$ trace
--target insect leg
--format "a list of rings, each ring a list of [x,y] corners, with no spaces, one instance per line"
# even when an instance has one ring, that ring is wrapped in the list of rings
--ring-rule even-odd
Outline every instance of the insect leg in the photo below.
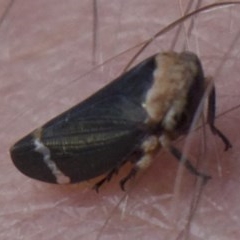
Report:
[[[183,163],[187,170],[188,170],[193,174],[202,178],[205,184],[212,177],[204,173],[198,171],[191,163],[187,158],[187,157],[182,154],[177,148],[171,145],[171,142],[168,136],[166,135],[162,135],[159,140],[163,147],[171,153],[176,159],[182,163]]]
[[[139,170],[139,168],[135,165],[130,171],[127,176],[126,176],[122,179],[121,180],[119,184],[122,191],[125,191],[125,186],[126,182],[135,176]]]
[[[225,145],[225,151],[232,147],[231,143],[230,142],[224,134],[214,125],[216,104],[215,103],[216,94],[215,91],[215,87],[213,86],[210,93],[208,100],[208,111],[207,120],[209,124],[210,128],[213,133],[213,134],[217,134],[221,139]]]
[[[139,156],[135,162],[135,164],[128,174],[120,181],[120,186],[123,191],[125,191],[125,186],[126,182],[135,176],[139,170],[144,169],[146,169],[151,163],[155,155],[158,151],[160,146],[159,145],[158,137],[153,135],[150,136],[149,136],[142,142],[141,149],[141,156]]]
[[[204,182],[204,183],[208,183],[206,182],[211,179],[211,176],[207,175],[204,173],[198,171],[191,163],[178,149],[173,146],[169,146],[169,150],[174,157],[182,163],[183,163],[186,168],[187,169],[193,174],[202,178]]]
[[[124,191],[125,191],[125,184],[136,175],[138,171],[142,169],[146,169],[151,163],[153,158],[154,158],[155,151],[147,153],[145,153],[143,155],[135,164],[127,175],[122,179],[121,180],[119,184],[121,189]]]
[[[93,187],[94,190],[98,193],[101,186],[105,183],[110,181],[113,175],[118,173],[118,169],[121,167],[117,167],[115,168],[109,172],[106,176],[96,183]]]
[[[135,162],[136,162],[136,159],[139,159],[142,155],[142,151],[135,151],[123,161],[118,164],[115,168],[108,172],[106,176],[104,177],[93,186],[93,189],[98,193],[101,186],[107,182],[109,182],[112,178],[114,174],[118,174],[119,169],[125,164],[130,161]],[[124,189],[122,187],[120,182],[121,189]],[[133,160],[128,160],[131,159]],[[131,178],[130,176],[129,179]],[[125,181],[126,182],[128,179]],[[130,175],[129,173],[128,175]]]

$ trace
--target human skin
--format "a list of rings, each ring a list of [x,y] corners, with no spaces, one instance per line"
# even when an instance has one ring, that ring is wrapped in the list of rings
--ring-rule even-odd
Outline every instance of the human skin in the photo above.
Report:
[[[233,148],[224,153],[224,144],[206,128],[205,149],[203,142],[203,127],[194,133],[190,143],[185,143],[186,138],[178,141],[174,144],[182,149],[186,146],[192,150],[188,155],[194,164],[198,158],[204,171],[211,175],[212,179],[204,186],[200,187],[196,183],[196,177],[183,168],[179,170],[179,164],[168,152],[160,151],[152,165],[144,172],[128,183],[126,192],[122,192],[118,185],[118,180],[125,176],[127,169],[123,168],[119,174],[101,188],[98,194],[91,189],[93,182],[62,186],[43,183],[24,176],[15,168],[10,158],[9,149],[12,144],[28,133],[84,99],[115,78],[120,74],[135,51],[131,50],[120,56],[118,54],[139,44],[170,23],[180,17],[179,2],[151,0],[146,4],[145,0],[118,1],[98,1],[98,22],[96,52],[94,58],[92,41],[93,31],[92,22],[93,14],[92,1],[38,0],[40,1],[21,0],[14,2],[0,27],[0,80],[1,102],[0,134],[1,140],[0,182],[1,186],[0,197],[1,214],[0,221],[0,239],[63,239],[82,239],[86,240],[99,239],[199,239],[239,239],[240,232],[239,228],[240,212],[239,206],[240,156],[240,133],[239,129],[240,107],[230,110],[239,104],[239,68],[240,64],[239,53],[240,41],[236,38],[240,30],[239,15],[240,5],[216,10],[201,14],[195,21],[189,40],[189,50],[198,54],[202,61],[206,76],[213,76],[217,90],[217,114],[216,125],[231,141]],[[170,50],[177,32],[169,32],[156,41],[141,54],[138,61],[158,52]],[[181,51],[186,39],[183,28],[177,38],[176,51]],[[0,8],[2,15],[9,1],[0,0]],[[114,57],[113,61],[107,63],[98,68],[94,66]],[[193,210],[194,197],[198,199],[198,204]],[[183,1],[183,9],[187,5],[187,1]],[[205,6],[213,1],[204,1]]]

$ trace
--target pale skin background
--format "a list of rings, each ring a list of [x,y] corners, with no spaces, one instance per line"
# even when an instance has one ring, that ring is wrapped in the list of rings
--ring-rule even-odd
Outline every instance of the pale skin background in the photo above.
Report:
[[[239,239],[240,231],[240,183],[240,129],[239,125],[240,113],[239,107],[218,118],[215,123],[231,140],[233,148],[227,152],[223,152],[223,143],[206,129],[206,150],[203,150],[203,130],[198,131],[192,140],[190,156],[193,162],[198,158],[205,172],[209,173],[213,178],[203,189],[196,187],[196,178],[184,169],[180,174],[181,180],[177,179],[178,162],[166,152],[161,151],[150,168],[127,185],[127,193],[122,192],[118,186],[118,180],[126,174],[126,169],[121,170],[120,175],[104,186],[98,194],[91,190],[91,184],[82,184],[62,186],[43,183],[25,177],[14,167],[9,156],[8,149],[17,140],[55,116],[82,100],[119,75],[134,51],[130,51],[126,54],[82,77],[86,73],[93,69],[92,45],[93,33],[93,3],[88,0],[36,0],[17,0],[13,4],[0,27],[0,89],[1,93],[0,118],[1,153],[0,158],[0,205],[1,209],[0,222],[0,239],[36,239],[82,239],[86,240],[101,239],[189,239],[193,240],[208,239]],[[240,61],[239,56],[240,42],[236,37],[240,32],[239,5],[207,12],[197,18],[191,36],[189,49],[197,53],[202,59],[206,75],[213,75],[217,86],[217,113],[223,113],[239,104],[240,82],[239,71]],[[99,64],[146,39],[174,20],[181,16],[179,1],[155,0],[98,0],[99,17],[97,37],[96,63]],[[169,50],[176,33],[171,32],[155,42],[140,56],[139,60],[160,51]],[[175,49],[181,51],[186,38],[182,29]],[[194,192],[201,195],[196,210],[191,210],[194,200]],[[0,0],[0,12],[1,16],[10,0]],[[176,143],[180,147],[185,145],[183,140]],[[202,6],[215,1],[203,1]],[[184,10],[188,1],[183,1],[182,5]],[[219,67],[224,58],[226,61]]]

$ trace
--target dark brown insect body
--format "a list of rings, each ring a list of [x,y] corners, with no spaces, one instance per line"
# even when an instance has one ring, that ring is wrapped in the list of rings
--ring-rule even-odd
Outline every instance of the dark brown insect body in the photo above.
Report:
[[[11,149],[11,156],[16,167],[25,174],[33,178],[47,182],[63,184],[84,181],[103,174],[108,175],[96,185],[96,189],[118,171],[119,167],[131,159],[134,165],[131,171],[121,182],[122,189],[126,181],[134,175],[138,169],[148,166],[160,147],[166,148],[179,160],[183,159],[181,152],[172,145],[171,141],[182,135],[188,133],[194,117],[205,92],[206,82],[200,61],[195,54],[188,52],[179,53],[171,52],[165,52],[153,56],[144,61],[81,103],[52,120],[19,141]],[[228,149],[231,145],[225,136],[214,126],[215,110],[215,91],[213,87],[208,99],[208,122],[213,133],[217,134],[223,141]],[[185,166],[194,173],[207,179],[206,175],[198,172],[186,159]]]

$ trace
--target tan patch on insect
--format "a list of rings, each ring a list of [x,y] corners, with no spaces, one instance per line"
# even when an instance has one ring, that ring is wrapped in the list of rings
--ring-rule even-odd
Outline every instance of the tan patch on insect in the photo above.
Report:
[[[145,102],[143,106],[146,110],[149,116],[148,123],[154,124],[162,122],[163,127],[167,130],[173,130],[177,122],[177,118],[182,112],[186,103],[187,99],[187,95],[190,87],[194,80],[198,70],[196,62],[196,57],[193,53],[184,52],[179,54],[174,52],[166,52],[158,54],[155,58],[156,64],[156,69],[154,72],[154,81],[152,86],[148,92],[146,96]]]
[[[33,131],[32,135],[37,139],[41,139],[42,133],[43,128],[41,127],[39,128],[37,128],[37,129]]]
[[[70,177],[66,176],[58,167],[54,160],[52,159],[51,158],[51,152],[49,148],[43,143],[41,139],[42,135],[43,128],[41,127],[40,127],[33,132],[35,151],[42,155],[43,160],[46,165],[46,167],[50,170],[52,174],[56,179],[56,183],[61,184],[66,184],[71,182],[71,181]]]
[[[158,151],[160,146],[159,141],[157,136],[149,136],[148,138],[144,140],[141,146],[141,148],[144,153],[144,154],[140,160],[136,163],[136,167],[140,169],[145,169],[149,167],[151,163],[154,158],[154,156]]]

